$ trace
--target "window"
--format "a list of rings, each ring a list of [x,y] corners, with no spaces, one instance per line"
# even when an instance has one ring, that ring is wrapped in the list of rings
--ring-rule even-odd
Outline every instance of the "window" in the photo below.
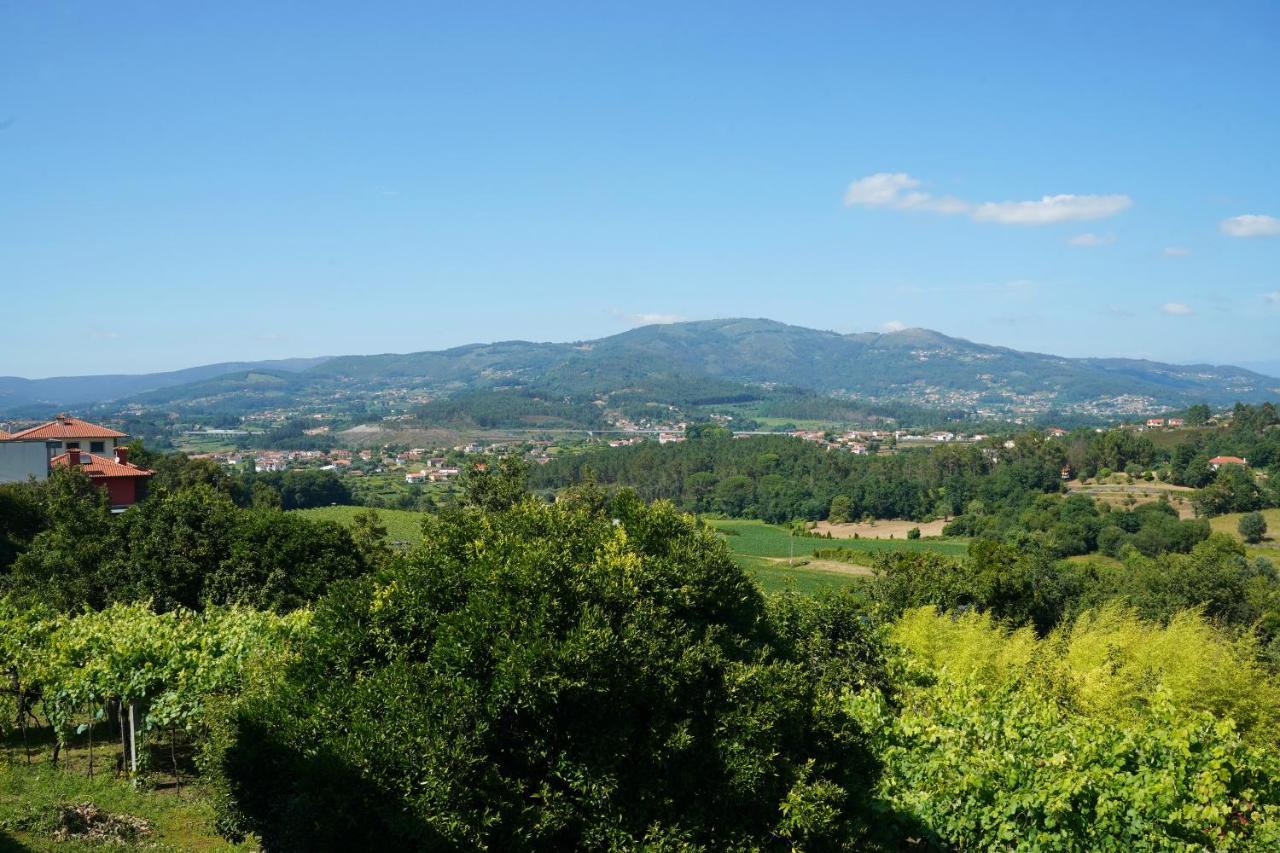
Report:
[[[105,453],[105,441],[92,441],[90,444],[90,453]]]
[[[80,449],[80,442],[67,442],[65,445],[65,449],[68,450],[76,449],[76,450]]]

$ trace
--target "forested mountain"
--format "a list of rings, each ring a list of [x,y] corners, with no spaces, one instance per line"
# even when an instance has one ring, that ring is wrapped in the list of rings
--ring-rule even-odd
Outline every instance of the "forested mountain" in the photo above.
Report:
[[[341,392],[357,395],[384,388],[421,388],[439,396],[462,391],[524,390],[581,403],[603,395],[632,393],[640,398],[667,403],[769,396],[782,391],[989,413],[1009,410],[1044,411],[1051,407],[1102,414],[1133,413],[1203,401],[1215,405],[1280,398],[1280,380],[1239,368],[1207,365],[1180,366],[1132,359],[1072,359],[980,344],[922,329],[844,335],[759,319],[728,319],[648,326],[593,341],[566,343],[511,341],[408,354],[349,356],[298,362],[218,365],[150,377],[88,377],[30,382],[0,379],[0,408],[33,401],[88,403],[137,396],[153,406],[182,401],[225,399],[244,409],[268,402],[273,405]]]
[[[73,376],[32,379],[0,375],[0,410],[11,411],[26,406],[41,407],[42,412],[46,407],[99,402],[134,396],[159,389],[186,385],[239,372],[267,370],[289,373],[307,370],[327,360],[320,358],[299,358],[250,362],[229,362],[200,366],[162,373]]]

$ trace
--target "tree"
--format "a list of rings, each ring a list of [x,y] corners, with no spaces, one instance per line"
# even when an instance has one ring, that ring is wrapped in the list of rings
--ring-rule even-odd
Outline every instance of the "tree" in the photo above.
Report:
[[[223,725],[214,758],[224,826],[255,832],[272,850],[362,849],[376,844],[394,849],[602,849],[659,848],[754,849],[777,845],[818,849],[852,849],[865,831],[875,769],[861,731],[838,703],[843,692],[882,679],[875,643],[852,602],[783,607],[776,618],[719,539],[667,504],[647,506],[626,492],[597,510],[598,496],[584,495],[552,505],[527,499],[505,508],[457,507],[427,521],[421,549],[382,573],[339,585],[316,609],[312,638],[279,684],[262,684]]]
[[[368,570],[365,552],[357,547],[349,531],[335,522],[311,520],[298,514],[268,510],[241,511],[231,536],[227,555],[206,580],[204,594],[215,604],[246,604],[257,609],[285,612],[299,608],[323,595],[332,582],[355,577]]]
[[[1208,404],[1200,403],[1191,406],[1187,409],[1186,416],[1186,421],[1189,426],[1200,426],[1206,423],[1210,418],[1212,414]]]
[[[114,527],[105,490],[96,488],[85,473],[68,465],[54,469],[40,489],[41,510],[48,526],[34,537],[28,549],[16,558],[10,579],[11,588],[21,596],[42,602],[62,611],[78,610],[83,607],[100,608],[110,601],[118,581],[106,566],[115,548]]]
[[[845,523],[849,521],[852,510],[852,503],[849,497],[843,494],[838,494],[832,498],[829,508],[827,520],[832,523]]]
[[[1256,544],[1261,542],[1266,533],[1268,528],[1266,520],[1262,513],[1254,511],[1246,514],[1241,517],[1238,524],[1238,531],[1245,541],[1250,544]]]

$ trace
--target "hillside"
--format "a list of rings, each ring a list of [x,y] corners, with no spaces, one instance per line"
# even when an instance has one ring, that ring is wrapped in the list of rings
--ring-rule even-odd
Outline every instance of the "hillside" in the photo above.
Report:
[[[398,390],[438,399],[463,392],[486,395],[515,393],[538,399],[537,408],[579,406],[597,400],[610,404],[700,405],[780,398],[812,405],[815,398],[900,404],[989,416],[1057,410],[1103,416],[1135,414],[1203,402],[1218,405],[1280,398],[1280,381],[1237,367],[1205,365],[1181,366],[1133,359],[1067,358],[976,343],[923,329],[845,335],[759,319],[730,319],[647,326],[593,341],[558,343],[509,341],[406,354],[351,356],[287,363],[225,364],[145,377],[95,377],[0,381],[0,409],[34,401],[75,402],[75,394],[91,394],[79,402],[132,399],[149,406],[244,412],[326,398],[358,399]]]

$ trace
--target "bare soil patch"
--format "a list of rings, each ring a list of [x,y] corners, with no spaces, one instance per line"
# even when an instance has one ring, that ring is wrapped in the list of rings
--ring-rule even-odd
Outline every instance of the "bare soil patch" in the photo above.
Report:
[[[833,524],[825,521],[817,522],[814,528],[815,532],[825,535],[829,532],[833,538],[854,538],[855,534],[862,539],[906,539],[909,530],[919,527],[922,536],[941,536],[946,523],[943,519],[930,522],[918,522],[903,520],[878,520],[873,523],[849,523]]]
[[[874,572],[870,567],[848,563],[841,561],[807,558],[796,558],[793,567],[798,570],[803,570],[807,569],[842,574],[860,576],[871,576]],[[785,557],[767,558],[770,562],[781,565],[788,565],[789,559]]]

